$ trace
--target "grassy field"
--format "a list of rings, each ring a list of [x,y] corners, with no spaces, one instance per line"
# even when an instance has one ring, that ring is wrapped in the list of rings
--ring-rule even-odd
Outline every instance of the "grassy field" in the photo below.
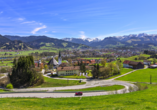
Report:
[[[143,60],[136,60],[134,59],[139,57],[139,55],[135,55],[137,56],[133,56],[126,58],[119,58],[123,61],[122,62],[126,60],[128,60],[138,62],[143,62]],[[150,57],[150,55],[145,54],[141,54],[141,56],[148,57]]]
[[[1,62],[0,60],[0,66],[13,66],[13,62],[12,64],[13,61],[5,61]]]
[[[85,84],[85,82],[78,83],[80,82],[76,80],[66,80],[54,79],[46,77],[44,77],[44,81],[45,81],[42,85],[38,86],[34,86],[39,88],[40,87],[56,87],[67,86],[78,85]]]
[[[71,75],[73,76],[63,76],[63,78],[68,78],[81,79],[86,79],[86,77],[84,76],[77,76]]]
[[[150,82],[150,74],[152,77],[152,82],[157,82],[157,68],[155,69],[151,69],[150,68],[146,69],[138,70],[134,72],[120,78],[116,79],[117,80],[131,81],[136,82]]]
[[[109,79],[111,79],[119,76],[129,72],[134,70],[129,68],[128,68],[124,68],[121,70],[121,74],[115,75],[108,78]]]
[[[156,110],[157,108],[157,93],[156,95],[157,89],[157,85],[148,85],[148,89],[147,90],[139,91],[131,93],[123,94],[110,95],[102,96],[85,97],[65,98],[2,98],[0,101],[1,105],[1,109],[10,110],[10,109],[15,110],[19,110],[23,109],[32,110],[36,109],[37,110],[50,110],[54,109],[69,110],[73,109],[78,110],[122,110]]]
[[[80,59],[84,59],[88,60],[95,59],[103,59],[103,57],[93,57],[89,58],[77,58]]]
[[[124,87],[125,86],[118,85],[115,85],[111,86],[101,86],[89,88],[81,89],[73,89],[69,90],[71,89],[67,90],[55,90],[58,91],[64,91],[73,92],[82,91],[80,92],[89,91],[109,91],[123,89]]]

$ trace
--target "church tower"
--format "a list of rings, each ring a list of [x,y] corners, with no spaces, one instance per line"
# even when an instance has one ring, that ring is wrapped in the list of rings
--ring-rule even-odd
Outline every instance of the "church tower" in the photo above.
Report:
[[[59,51],[58,61],[58,65],[60,65],[62,63],[61,52]]]

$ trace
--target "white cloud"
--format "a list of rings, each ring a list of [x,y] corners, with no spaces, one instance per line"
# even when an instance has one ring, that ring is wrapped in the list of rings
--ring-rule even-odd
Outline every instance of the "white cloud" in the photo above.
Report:
[[[0,13],[1,14],[4,12],[2,11]]]
[[[35,28],[31,33],[34,34],[36,34],[36,32],[42,29],[47,28],[44,24],[42,27]]]
[[[22,24],[28,24],[35,23],[35,21],[28,21],[21,23]]]
[[[80,38],[82,39],[86,39],[87,37],[86,35],[85,37],[85,32],[84,31],[80,31]]]
[[[25,19],[23,18],[18,18],[19,21],[23,21]]]

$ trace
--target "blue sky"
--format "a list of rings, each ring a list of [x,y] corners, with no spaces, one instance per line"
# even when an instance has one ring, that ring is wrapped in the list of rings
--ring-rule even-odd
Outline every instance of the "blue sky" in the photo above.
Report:
[[[156,3],[157,5],[157,0],[0,0],[0,34],[5,35],[19,35],[23,36],[32,35],[46,35],[50,37],[59,38],[67,38],[65,37],[72,38],[100,38],[102,39],[109,36],[118,36],[123,35],[144,33],[153,34],[157,34],[157,13],[156,15],[157,8]]]

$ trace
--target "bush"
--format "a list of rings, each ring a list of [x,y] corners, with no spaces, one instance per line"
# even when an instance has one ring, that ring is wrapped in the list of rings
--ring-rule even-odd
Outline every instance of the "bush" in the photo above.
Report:
[[[59,76],[59,78],[63,78],[65,76]]]
[[[9,89],[13,89],[13,85],[10,83],[8,84],[7,84],[6,88]]]
[[[6,73],[7,72],[5,68],[2,68],[1,71],[1,73]]]

